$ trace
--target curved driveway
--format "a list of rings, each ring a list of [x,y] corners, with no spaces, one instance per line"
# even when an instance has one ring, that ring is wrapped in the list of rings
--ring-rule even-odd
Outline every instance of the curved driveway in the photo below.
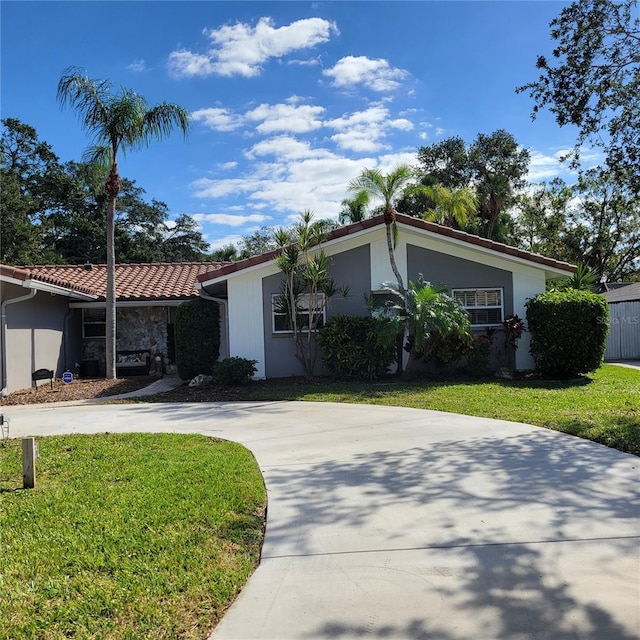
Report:
[[[267,483],[269,502],[267,531],[261,565],[212,636],[214,640],[371,638],[428,640],[638,640],[640,636],[640,540],[639,459],[587,441],[527,425],[413,409],[291,402],[263,403],[168,404],[19,408],[7,407],[12,437],[77,432],[159,431],[194,432],[241,442],[255,454]]]

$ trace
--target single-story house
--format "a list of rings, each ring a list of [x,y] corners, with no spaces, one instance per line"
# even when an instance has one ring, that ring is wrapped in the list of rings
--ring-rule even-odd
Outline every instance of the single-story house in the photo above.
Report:
[[[499,327],[505,317],[515,314],[525,319],[525,302],[545,289],[547,281],[571,276],[577,269],[572,265],[420,219],[399,215],[397,221],[399,234],[394,254],[405,283],[421,275],[432,284],[445,284],[454,296],[468,308],[475,331],[483,332],[489,327]],[[214,270],[198,275],[196,287],[205,295],[223,304],[228,354],[257,360],[257,378],[283,377],[303,374],[302,367],[295,357],[291,334],[283,325],[274,302],[281,290],[282,276],[274,262],[276,250],[240,261],[219,266]],[[346,298],[334,297],[324,312],[327,320],[336,314],[367,315],[363,296],[380,291],[383,281],[396,281],[390,267],[383,215],[332,230],[323,243],[324,250],[332,258],[331,273],[338,286],[349,285],[351,294]],[[522,370],[533,368],[533,363],[529,351],[529,334],[525,333],[515,354],[515,368]]]
[[[610,316],[609,321],[609,333],[607,339],[605,355],[605,360],[640,359],[640,282],[634,283],[602,283],[599,292],[606,298],[609,305]]]
[[[50,369],[59,378],[65,370],[88,376],[104,375],[105,366],[106,288],[106,265],[83,264],[18,267],[0,266],[0,296],[2,315],[0,354],[2,373],[2,395],[31,385],[31,374],[38,369]],[[116,347],[121,356],[121,370],[132,365],[144,370],[144,364],[159,355],[165,370],[171,371],[175,361],[173,326],[176,308],[181,302],[198,297],[199,293],[194,287],[198,274],[211,273],[225,263],[196,262],[192,263],[124,264],[116,265],[117,325]]]

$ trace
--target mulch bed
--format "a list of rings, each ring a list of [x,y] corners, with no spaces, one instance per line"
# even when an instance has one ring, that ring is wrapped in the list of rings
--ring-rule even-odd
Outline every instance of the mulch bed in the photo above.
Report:
[[[52,390],[49,381],[39,382],[37,388],[33,387],[16,391],[8,395],[0,400],[0,405],[20,405],[46,403],[108,397],[137,390],[149,385],[156,380],[149,376],[134,376],[136,377],[113,379],[75,379],[70,385],[55,379]]]

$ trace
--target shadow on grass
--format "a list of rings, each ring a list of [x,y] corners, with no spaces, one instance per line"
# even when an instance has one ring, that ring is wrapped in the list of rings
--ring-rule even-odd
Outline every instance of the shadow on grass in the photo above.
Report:
[[[550,427],[563,432],[600,443],[606,446],[640,456],[640,416],[607,415],[607,429],[602,428],[594,420],[572,417],[558,417]]]

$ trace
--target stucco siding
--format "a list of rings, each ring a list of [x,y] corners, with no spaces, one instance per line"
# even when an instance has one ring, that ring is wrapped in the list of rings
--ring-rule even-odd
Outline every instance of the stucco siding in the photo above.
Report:
[[[229,300],[228,309],[229,331],[229,346],[230,356],[234,356],[257,360],[255,378],[265,378],[265,351],[263,325],[263,296],[261,279],[253,273],[249,272],[233,279],[228,282],[228,292]]]
[[[344,314],[353,315],[368,315],[363,295],[370,293],[371,274],[369,245],[363,245],[331,256],[330,272],[338,287],[349,286],[348,297],[337,295],[329,301],[327,311],[327,320],[336,315]],[[265,366],[266,378],[304,375],[303,367],[296,357],[292,338],[290,334],[274,334],[272,323],[272,296],[281,292],[282,276],[279,272],[262,279],[263,314]],[[319,351],[316,369],[317,374],[323,372],[321,365],[322,355]]]
[[[484,264],[412,245],[407,245],[408,263],[408,279],[415,281],[421,273],[425,279],[433,284],[443,284],[450,289],[459,288],[503,288],[504,296],[503,302],[505,316],[513,313],[513,281],[511,272]]]
[[[7,392],[13,391],[31,386],[31,374],[35,369],[45,368],[54,370],[56,376],[60,376],[66,367],[63,337],[65,317],[68,312],[68,298],[38,291],[35,297],[6,307],[6,321],[7,325],[6,342]],[[3,285],[3,300],[18,296],[5,292]],[[27,289],[21,288],[20,295],[27,293]]]
[[[531,268],[520,267],[513,273],[514,291],[514,302],[513,313],[517,315],[522,319],[526,319],[526,302],[540,293],[544,292],[546,287],[544,272]],[[527,330],[520,339],[515,356],[516,364],[516,369],[521,370],[533,369],[535,365],[532,357],[529,351],[530,347],[530,334]]]

